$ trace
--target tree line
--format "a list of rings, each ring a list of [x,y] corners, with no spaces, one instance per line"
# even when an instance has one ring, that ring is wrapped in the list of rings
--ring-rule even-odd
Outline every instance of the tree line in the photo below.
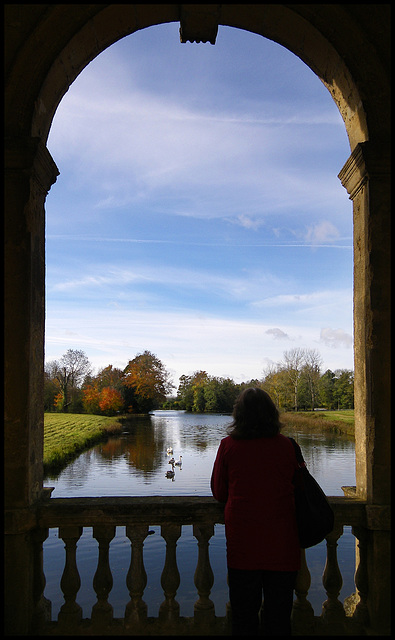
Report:
[[[321,373],[322,359],[317,350],[295,348],[284,352],[282,361],[267,368],[261,378],[235,384],[233,379],[213,376],[204,371],[196,371],[191,375],[181,375],[176,396],[168,397],[175,387],[170,380],[170,375],[161,361],[149,351],[138,354],[122,370],[109,365],[93,375],[91,364],[83,351],[69,349],[60,359],[45,364],[44,405],[45,411],[57,411],[75,413],[89,413],[105,415],[147,413],[156,408],[181,409],[192,412],[208,412],[231,413],[236,398],[245,387],[255,386],[266,390],[281,411],[313,410],[318,407],[329,409],[352,409],[354,405],[354,376],[352,370],[340,369]]]
[[[354,409],[354,375],[352,370],[340,369],[333,371],[327,370],[321,374],[322,358],[317,350],[297,348],[284,352],[282,361],[267,368],[260,380],[256,379],[237,384],[231,378],[220,378],[208,375],[207,371],[198,371],[189,376],[181,375],[176,400],[166,402],[166,408],[182,408],[188,411],[231,413],[237,396],[247,387],[253,386],[262,388],[268,393],[281,411],[313,410],[318,407],[323,407],[329,410],[346,409]]]
[[[146,413],[160,406],[174,387],[170,380],[170,376],[163,364],[155,355],[148,351],[138,354],[123,370],[109,365],[93,376],[91,364],[83,351],[69,349],[61,358],[45,365],[44,377],[44,411],[52,411],[99,414],[112,416],[118,413]]]

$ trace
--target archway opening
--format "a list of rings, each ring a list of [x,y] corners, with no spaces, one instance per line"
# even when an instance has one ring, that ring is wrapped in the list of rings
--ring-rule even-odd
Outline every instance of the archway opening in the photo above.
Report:
[[[297,345],[321,350],[326,369],[353,368],[352,343],[352,236],[351,203],[336,176],[349,151],[343,122],[324,86],[298,58],[276,43],[244,31],[221,26],[215,46],[178,43],[178,24],[172,23],[136,32],[106,50],[81,73],[57,110],[48,145],[62,172],[47,199],[47,300],[46,359],[58,358],[69,347],[84,349],[95,366],[122,365],[144,348],[154,351],[169,368],[177,385],[179,376],[201,368],[219,376],[232,376],[239,381],[259,378],[265,366],[282,358],[282,351]]]
[[[355,219],[355,360],[358,377],[358,441],[360,466],[357,475],[357,495],[368,518],[369,535],[367,575],[372,566],[381,567],[379,587],[376,574],[369,582],[369,610],[373,627],[381,627],[388,618],[386,560],[389,550],[388,522],[389,414],[388,358],[389,328],[388,301],[389,295],[389,259],[388,128],[388,32],[384,8],[323,5],[318,10],[310,5],[287,6],[281,5],[222,5],[218,19],[221,23],[247,29],[282,43],[307,63],[327,85],[340,108],[349,137],[352,154],[341,172],[342,182],[353,200]],[[43,218],[45,196],[58,173],[45,146],[53,115],[61,98],[81,69],[101,51],[121,37],[155,23],[179,21],[183,5],[80,5],[54,5],[42,11],[13,9],[7,12],[8,55],[7,100],[7,276],[7,371],[8,407],[6,463],[10,489],[6,501],[18,518],[25,506],[34,507],[41,494],[42,422],[41,401],[42,383],[42,354],[44,327],[44,231]],[[23,538],[25,558],[31,558],[31,536],[19,536],[35,523],[25,521],[25,509],[22,523],[10,531],[9,574],[12,578],[9,591],[11,626],[15,632],[15,620],[23,633],[30,627],[31,595],[31,576],[16,558],[22,558],[13,541]],[[206,16],[197,5],[193,5],[195,24],[204,23]]]
[[[326,90],[309,68],[284,48],[257,35],[228,28],[220,29],[216,45],[180,45],[177,39],[178,24],[150,28],[127,37],[103,53],[82,72],[58,108],[47,144],[62,173],[47,198],[47,359],[58,358],[69,348],[83,349],[97,369],[109,365],[124,368],[129,360],[145,349],[153,350],[170,370],[177,386],[180,376],[199,370],[241,382],[262,378],[264,370],[282,360],[284,351],[297,347],[313,349],[323,354],[323,369],[353,369],[352,330],[352,206],[336,175],[348,154],[348,142],[341,117]]]

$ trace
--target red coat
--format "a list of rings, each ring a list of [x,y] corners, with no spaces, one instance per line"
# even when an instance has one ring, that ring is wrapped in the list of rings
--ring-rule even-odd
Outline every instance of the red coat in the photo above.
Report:
[[[300,549],[297,531],[292,480],[297,463],[293,446],[289,439],[280,434],[271,438],[264,438],[237,440],[229,436],[221,440],[212,472],[211,489],[214,497],[221,502],[225,502],[225,529],[227,545],[227,567],[238,569],[258,569],[282,571],[294,571],[300,569]]]

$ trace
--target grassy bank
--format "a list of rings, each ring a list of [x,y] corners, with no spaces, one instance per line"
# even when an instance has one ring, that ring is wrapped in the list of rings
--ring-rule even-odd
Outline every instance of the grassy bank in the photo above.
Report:
[[[290,427],[294,426],[301,427],[317,431],[331,431],[348,435],[355,436],[354,425],[354,410],[340,410],[338,411],[290,412],[281,414],[281,421],[285,427]]]
[[[123,426],[118,418],[102,416],[81,414],[44,413],[44,472],[59,470],[65,466],[82,451],[113,434],[120,433]]]

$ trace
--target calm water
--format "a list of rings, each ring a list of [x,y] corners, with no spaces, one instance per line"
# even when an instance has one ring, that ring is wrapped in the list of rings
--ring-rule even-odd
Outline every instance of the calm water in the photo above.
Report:
[[[166,495],[210,495],[210,477],[220,439],[225,436],[231,416],[219,414],[190,414],[172,411],[158,411],[147,417],[136,417],[125,423],[123,433],[81,455],[56,477],[46,477],[45,486],[55,487],[51,497],[76,497]],[[292,435],[299,443],[309,469],[328,495],[343,496],[341,485],[355,485],[354,441],[344,436],[329,434],[312,434],[287,430],[284,435]],[[181,582],[176,598],[180,605],[180,616],[192,616],[197,594],[193,580],[197,559],[197,542],[192,533],[192,526],[184,526],[177,547],[177,559]],[[148,616],[157,616],[159,607],[164,598],[160,582],[165,556],[165,542],[160,535],[160,528],[152,526],[154,534],[147,537],[144,546],[144,561],[148,579],[143,599],[148,606]],[[114,617],[123,617],[129,595],[125,584],[130,562],[130,542],[125,533],[125,527],[117,527],[117,534],[110,546],[110,562],[114,583],[109,599],[114,608]],[[76,600],[83,609],[83,617],[89,617],[96,598],[92,585],[98,557],[97,542],[92,536],[92,528],[86,528],[78,544],[77,561],[82,584]],[[58,612],[63,603],[60,581],[64,566],[64,542],[58,538],[58,529],[51,529],[49,537],[44,544],[44,569],[47,582],[44,596],[52,601],[52,618],[56,621]],[[218,616],[224,616],[228,594],[226,580],[226,562],[224,525],[215,525],[215,533],[210,542],[210,560],[215,579],[211,595]],[[305,552],[312,579],[309,600],[318,616],[326,596],[321,580],[326,558],[325,542]],[[354,591],[355,543],[349,527],[345,527],[338,548],[338,562],[343,577],[342,600]],[[168,479],[165,472],[171,469],[167,448],[171,446],[176,460],[182,455],[182,467],[175,467],[175,478]]]

